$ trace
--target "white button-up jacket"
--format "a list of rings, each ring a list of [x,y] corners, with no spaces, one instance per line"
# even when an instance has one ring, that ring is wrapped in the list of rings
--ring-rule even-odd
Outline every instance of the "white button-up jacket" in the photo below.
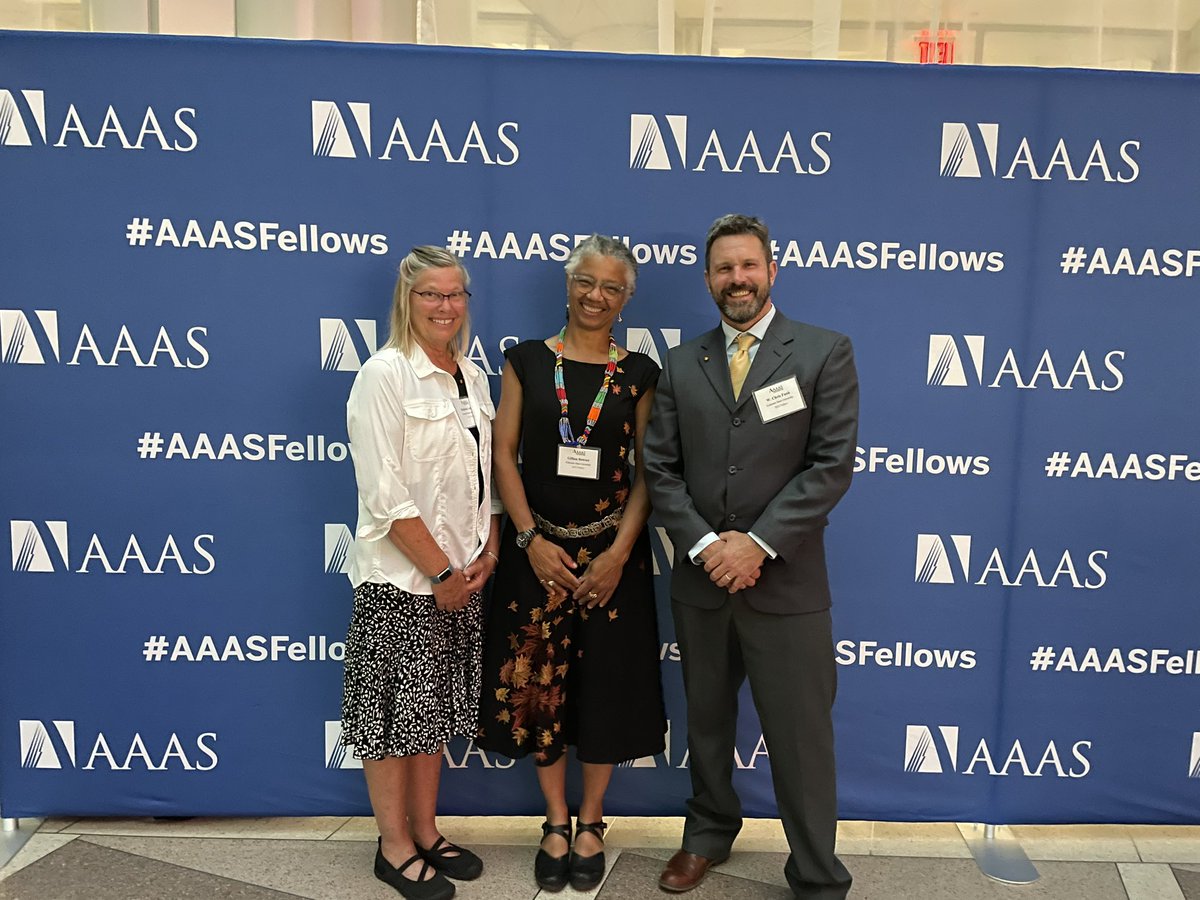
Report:
[[[365,582],[390,583],[412,594],[432,594],[431,582],[387,537],[392,521],[420,516],[455,569],[460,569],[479,556],[490,531],[490,516],[503,510],[491,483],[491,426],[495,413],[485,372],[465,357],[458,361],[480,436],[478,445],[455,409],[459,389],[452,375],[434,366],[418,344],[406,355],[394,347],[383,349],[368,359],[356,377],[347,402],[347,425],[358,490],[358,516],[354,547],[350,555],[349,578],[355,587]],[[483,485],[476,484],[479,467],[483,474]]]

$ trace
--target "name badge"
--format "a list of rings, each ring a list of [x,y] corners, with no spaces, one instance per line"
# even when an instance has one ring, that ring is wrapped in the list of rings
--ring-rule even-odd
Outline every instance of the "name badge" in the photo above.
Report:
[[[559,445],[558,450],[557,473],[560,476],[597,480],[599,476],[600,450],[595,448]]]
[[[464,427],[469,429],[477,426],[470,403],[469,398],[463,397],[459,397],[455,399],[455,408],[460,421]]]
[[[764,424],[808,408],[796,377],[793,376],[784,380],[757,390],[752,393]]]

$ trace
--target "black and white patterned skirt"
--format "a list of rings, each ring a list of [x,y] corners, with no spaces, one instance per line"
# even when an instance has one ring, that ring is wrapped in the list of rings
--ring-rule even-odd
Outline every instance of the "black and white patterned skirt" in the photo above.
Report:
[[[466,608],[456,611],[438,611],[433,595],[411,595],[390,584],[364,583],[355,589],[353,611],[346,642],[342,713],[343,743],[353,745],[356,758],[379,759],[440,752],[442,745],[453,736],[474,737],[477,731],[482,649],[482,596],[474,594]]]

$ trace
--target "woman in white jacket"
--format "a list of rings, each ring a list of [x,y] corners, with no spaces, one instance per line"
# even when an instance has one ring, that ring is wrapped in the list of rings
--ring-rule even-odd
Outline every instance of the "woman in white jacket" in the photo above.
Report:
[[[491,425],[495,414],[485,373],[463,355],[468,342],[468,276],[457,257],[440,247],[416,247],[401,263],[391,311],[391,333],[387,344],[365,363],[355,380],[347,405],[347,424],[358,489],[358,521],[349,574],[354,587],[354,608],[346,643],[342,738],[362,760],[371,804],[380,832],[374,873],[408,899],[445,900],[456,890],[447,878],[474,879],[483,871],[476,854],[447,842],[438,829],[435,812],[444,743],[453,736],[476,734],[481,670],[481,590],[497,564],[500,507],[491,486]]]

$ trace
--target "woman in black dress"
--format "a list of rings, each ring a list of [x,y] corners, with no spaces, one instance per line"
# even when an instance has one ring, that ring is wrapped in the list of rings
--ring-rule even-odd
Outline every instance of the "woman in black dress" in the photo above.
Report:
[[[508,351],[494,433],[495,480],[509,516],[486,627],[479,746],[514,758],[533,755],[546,806],[543,840],[534,865],[539,886],[552,891],[569,882],[580,891],[594,887],[604,875],[602,801],[615,763],[663,751],[666,724],[659,671],[659,649],[647,522],[650,506],[641,466],[641,446],[659,370],[650,357],[618,347],[610,330],[635,289],[637,265],[628,247],[614,239],[594,234],[576,247],[567,262],[567,325],[551,339],[522,342]],[[573,745],[582,767],[583,790],[573,847],[565,790],[567,745]]]

